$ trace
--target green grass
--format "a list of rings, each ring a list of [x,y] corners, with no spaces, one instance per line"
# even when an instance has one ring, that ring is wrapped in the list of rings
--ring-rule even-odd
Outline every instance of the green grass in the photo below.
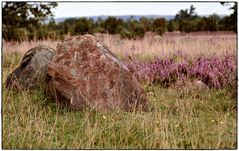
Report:
[[[142,84],[154,109],[152,112],[143,113],[135,112],[131,113],[118,111],[113,113],[101,113],[88,110],[81,112],[71,112],[50,102],[44,95],[43,90],[23,91],[17,92],[3,88],[2,119],[2,141],[3,149],[236,149],[237,147],[237,109],[236,98],[231,96],[229,92],[225,89],[221,90],[210,90],[206,92],[201,91],[185,91],[184,89],[170,88],[164,88],[157,85],[152,85]],[[11,70],[15,68],[21,57],[21,54],[4,54],[3,73],[3,87],[7,75]]]

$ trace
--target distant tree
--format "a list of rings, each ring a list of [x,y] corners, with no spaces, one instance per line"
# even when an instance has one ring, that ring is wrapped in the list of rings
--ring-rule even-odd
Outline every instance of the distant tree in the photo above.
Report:
[[[75,26],[73,35],[80,34],[82,34],[91,33],[92,27],[92,23],[93,25],[92,21],[85,18],[82,18],[78,19],[78,20]]]
[[[189,9],[181,10],[176,15],[174,19],[176,22],[177,20],[177,22],[179,26],[179,30],[185,32],[197,31],[197,23],[196,23],[199,17],[197,15],[195,11],[196,8],[192,5],[191,5]]]
[[[57,26],[54,20],[51,20],[48,24],[48,29],[53,30],[54,30],[58,27]]]
[[[186,10],[180,10],[178,13],[177,15],[176,13],[175,20],[178,20],[187,19],[189,16],[187,8]]]
[[[219,29],[219,24],[220,18],[217,14],[213,14],[208,17],[208,22],[209,30],[212,31],[218,31]]]
[[[232,30],[237,33],[237,2],[234,2],[232,7],[228,8],[231,10],[233,10],[232,14],[226,19],[227,21],[226,23],[225,21],[225,26],[231,30]],[[222,5],[226,5],[229,3],[227,2],[221,2]]]
[[[63,32],[64,34],[68,34],[69,32],[70,25],[66,22],[64,22],[63,25]]]
[[[196,15],[195,11],[195,7],[192,5],[191,4],[189,11],[189,15],[190,17]]]
[[[180,20],[179,25],[179,30],[185,32],[190,32],[190,27],[191,25],[189,20]]]
[[[208,23],[208,18],[206,17],[199,17],[198,21],[197,22],[197,31],[208,31],[209,30]]]
[[[106,30],[104,28],[104,21],[100,16],[94,24],[94,27],[93,32],[96,33],[106,33]]]
[[[168,23],[167,28],[169,32],[171,32],[177,30],[178,30],[177,27],[176,22],[172,20],[171,19]]]
[[[136,24],[133,34],[134,32],[134,38],[143,38],[145,31],[144,32],[144,28],[139,22]]]
[[[195,13],[195,9],[197,9],[192,5],[191,5],[188,11],[188,9],[183,10],[183,9],[178,12],[178,14],[176,14],[175,19],[176,20],[191,19],[195,17],[196,16],[198,15]]]
[[[111,34],[116,34],[116,30],[118,25],[117,23],[117,19],[114,17],[109,17],[105,20],[104,25],[105,29]]]
[[[69,18],[65,20],[64,23],[68,23],[70,25],[76,24],[75,23],[79,20],[76,18]]]
[[[145,17],[141,17],[139,21],[143,28],[144,32],[146,32],[152,30],[151,27],[152,29],[152,25],[151,20]]]
[[[57,6],[57,2],[3,2],[3,7],[2,11],[3,13],[2,17],[3,29],[3,38],[7,40],[11,40],[12,39],[16,40],[18,39],[19,41],[19,35],[15,34],[21,29],[22,31],[22,29],[26,30],[28,26],[37,26],[39,27],[48,17],[52,17],[53,15],[52,11],[51,10]]]
[[[163,18],[159,18],[155,19],[153,23],[154,31],[155,32],[160,35],[162,35],[166,30],[166,20]]]

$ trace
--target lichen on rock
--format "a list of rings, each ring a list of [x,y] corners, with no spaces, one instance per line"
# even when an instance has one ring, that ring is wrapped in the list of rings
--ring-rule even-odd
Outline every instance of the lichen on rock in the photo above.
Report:
[[[50,62],[55,52],[55,50],[44,45],[40,45],[38,46],[33,48],[26,52],[21,61],[19,66],[11,73],[8,76],[6,80],[6,88],[23,89],[34,89],[38,87],[42,87],[42,86],[46,85],[46,76],[48,63]]]
[[[151,108],[145,93],[141,87],[141,86],[135,77],[128,69],[110,50],[105,44],[93,36],[91,35],[84,35],[82,36],[78,36],[62,42],[57,45],[57,51],[49,65],[47,74],[52,79],[48,82],[48,86],[52,91],[52,95],[54,95],[58,102],[62,102],[68,104],[71,109],[76,110],[82,110],[88,106],[96,110],[104,112],[119,110],[127,111],[140,110],[147,111]]]

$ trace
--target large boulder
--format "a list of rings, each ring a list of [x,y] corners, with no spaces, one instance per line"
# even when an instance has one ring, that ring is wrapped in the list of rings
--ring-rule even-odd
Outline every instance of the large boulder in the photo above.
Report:
[[[26,52],[20,64],[13,72],[9,74],[6,80],[6,87],[8,88],[21,89],[32,89],[46,85],[47,66],[48,64],[55,52],[55,50],[53,49],[43,45],[39,45],[39,46],[33,48]]]
[[[84,35],[69,39],[57,45],[57,51],[52,60],[48,66],[48,76],[52,77],[48,83],[49,89],[53,96],[55,96],[58,102],[66,104],[73,110],[82,110],[89,107],[95,110],[104,112],[113,111],[119,109],[125,111],[133,111],[134,109],[139,110],[147,111],[151,108],[145,94],[135,77],[128,69],[109,49],[106,45],[92,35]]]

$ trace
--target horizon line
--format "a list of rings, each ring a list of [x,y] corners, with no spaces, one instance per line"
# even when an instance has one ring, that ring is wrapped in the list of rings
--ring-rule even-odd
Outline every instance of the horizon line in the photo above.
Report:
[[[52,17],[55,18],[67,18],[82,17],[93,17],[108,16],[116,16],[114,17],[121,16],[134,16],[132,17],[137,16],[175,16],[177,15],[172,15],[168,14],[170,15],[166,15],[162,14],[164,15],[156,14],[133,14],[135,15],[129,14],[123,14],[121,15],[89,15],[77,16],[73,16],[59,17]],[[202,14],[200,15],[196,15],[199,16],[209,16],[214,14]],[[213,13],[219,16],[228,16],[230,15],[224,14],[219,14]]]

